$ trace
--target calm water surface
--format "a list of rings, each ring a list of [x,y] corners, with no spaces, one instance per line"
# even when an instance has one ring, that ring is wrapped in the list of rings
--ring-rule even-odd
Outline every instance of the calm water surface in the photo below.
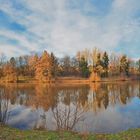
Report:
[[[104,84],[106,83],[98,84],[85,85],[67,86],[50,86],[44,85],[16,84],[0,85],[0,121],[13,127],[24,129],[44,128],[48,130],[57,130],[63,129],[84,132],[112,133],[124,130],[131,128],[136,128],[140,127],[140,82],[125,82],[123,83],[114,83]]]

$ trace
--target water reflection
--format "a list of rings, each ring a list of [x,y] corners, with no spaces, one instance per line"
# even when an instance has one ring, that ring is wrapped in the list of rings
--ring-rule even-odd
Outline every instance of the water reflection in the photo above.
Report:
[[[9,100],[7,99],[7,95],[6,95],[2,93],[4,91],[0,91],[0,123],[1,123],[5,124],[8,120],[10,113],[8,110],[9,106]]]
[[[90,85],[64,86],[60,86],[51,85],[53,86],[44,85],[22,84],[16,84],[0,85],[0,122],[3,123],[9,124],[9,125],[23,129],[44,128],[54,130],[58,129],[65,130],[86,131],[91,132],[114,132],[124,130],[129,128],[138,127],[140,126],[139,120],[140,112],[140,107],[139,109],[140,101],[140,82],[134,82],[132,83],[128,82],[123,83],[101,83],[94,83]]]
[[[84,110],[81,108],[80,110],[78,104],[75,104],[71,105],[62,107],[61,105],[56,105],[58,106],[53,109],[52,110],[53,115],[52,115],[54,119],[56,125],[56,129],[59,130],[73,130],[76,124],[80,122],[78,121],[84,121],[84,117],[83,116]]]

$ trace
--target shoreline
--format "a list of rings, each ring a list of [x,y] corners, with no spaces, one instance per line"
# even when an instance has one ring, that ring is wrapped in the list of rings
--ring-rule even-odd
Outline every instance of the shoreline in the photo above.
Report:
[[[0,132],[1,132],[0,136],[0,140],[26,140],[59,140],[63,139],[64,140],[68,140],[69,138],[72,140],[121,140],[119,139],[124,140],[128,139],[133,140],[140,140],[140,128],[131,129],[124,131],[120,131],[122,132],[107,134],[109,133],[100,133],[102,134],[95,133],[91,133],[85,132],[81,133],[70,131],[64,130],[56,131],[38,130],[22,130],[5,125],[0,125]]]
[[[16,82],[10,81],[0,80],[0,84],[4,84],[13,83],[17,84],[20,83],[38,84],[57,84],[55,85],[59,84],[57,85],[62,84],[85,84],[100,83],[107,83],[114,82],[112,83],[117,82],[123,82],[136,81],[140,81],[140,78],[119,78],[121,77],[115,78],[103,78],[99,80],[96,81],[92,80],[88,79],[90,78],[82,78],[78,77],[80,78],[66,77],[62,77],[60,78],[56,78],[55,80],[45,81],[41,81],[41,82],[34,79],[35,78],[28,79],[24,78],[26,79],[19,80]]]

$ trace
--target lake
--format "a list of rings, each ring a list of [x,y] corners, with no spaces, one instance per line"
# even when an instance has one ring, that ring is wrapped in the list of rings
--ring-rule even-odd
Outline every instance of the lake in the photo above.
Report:
[[[36,129],[59,130],[70,130],[80,132],[85,132],[108,133],[113,133],[117,132],[131,128],[140,128],[140,82],[119,82],[117,83],[93,83],[90,85],[55,85],[49,86],[50,85],[23,84],[14,84],[0,85],[0,121],[13,127],[21,129]]]

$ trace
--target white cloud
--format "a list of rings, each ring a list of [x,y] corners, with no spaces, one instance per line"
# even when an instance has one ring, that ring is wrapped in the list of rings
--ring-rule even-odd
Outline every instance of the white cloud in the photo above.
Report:
[[[8,53],[8,55],[12,56],[16,55],[16,56],[21,54],[24,55],[31,52],[32,51],[37,50],[35,51],[39,51],[39,42],[38,45],[36,41],[36,43],[34,42],[29,41],[25,34],[21,35],[23,34],[13,32],[11,31],[5,30],[1,30],[0,33],[0,35],[4,36],[4,37],[9,39],[10,40],[16,40],[20,43],[15,45],[11,44],[7,44],[5,43],[1,44],[0,49],[0,51],[6,54]]]
[[[10,33],[8,36],[10,38],[15,38],[20,41],[23,46],[28,48],[26,49],[30,51],[36,50],[34,51],[43,51],[45,48],[49,51],[54,51],[57,55],[64,54],[75,54],[76,51],[86,48],[91,48],[95,46],[107,50],[113,50],[118,46],[121,41],[128,41],[132,42],[136,40],[137,41],[136,35],[140,34],[139,23],[138,19],[133,20],[133,15],[139,8],[140,10],[139,4],[140,4],[139,0],[115,0],[113,1],[109,11],[106,15],[100,17],[95,15],[87,15],[88,12],[93,12],[97,13],[99,12],[96,7],[96,5],[93,5],[87,1],[85,2],[84,6],[80,5],[80,1],[78,0],[76,1],[72,0],[71,3],[66,0],[39,0],[41,1],[35,0],[23,0],[22,3],[30,12],[29,13],[24,10],[19,11],[9,3],[1,5],[0,8],[1,9],[6,12],[16,21],[21,24],[25,25],[27,28],[27,32],[22,35],[17,34],[19,33],[14,33],[14,35]],[[33,37],[33,41],[29,41],[29,32],[33,34],[37,37]],[[76,7],[73,8],[69,7],[72,5]],[[1,35],[2,34],[0,30]]]

